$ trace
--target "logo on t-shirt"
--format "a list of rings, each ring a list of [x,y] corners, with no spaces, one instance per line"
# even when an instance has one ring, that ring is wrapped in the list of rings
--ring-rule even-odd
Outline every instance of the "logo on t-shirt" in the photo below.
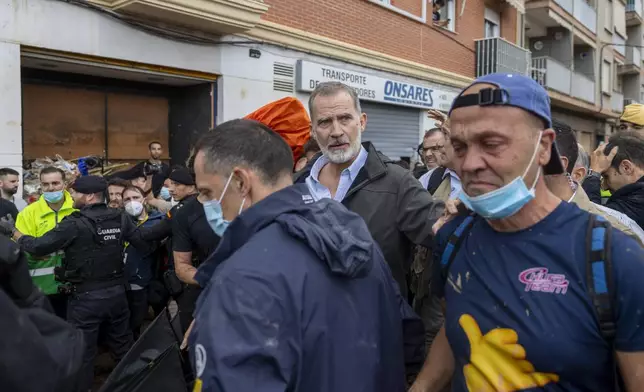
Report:
[[[532,291],[537,292],[551,293],[558,294],[566,294],[568,288],[569,282],[563,274],[550,274],[548,269],[544,267],[533,268],[527,269],[520,273],[518,278],[520,282],[526,285],[525,289],[526,293]]]

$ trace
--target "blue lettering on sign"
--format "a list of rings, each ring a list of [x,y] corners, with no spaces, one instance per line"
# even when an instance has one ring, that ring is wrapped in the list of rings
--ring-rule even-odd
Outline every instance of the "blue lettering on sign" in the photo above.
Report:
[[[385,81],[384,92],[384,100],[392,102],[415,105],[433,108],[433,99],[432,94],[433,90],[425,87],[417,86],[411,84],[391,81]]]

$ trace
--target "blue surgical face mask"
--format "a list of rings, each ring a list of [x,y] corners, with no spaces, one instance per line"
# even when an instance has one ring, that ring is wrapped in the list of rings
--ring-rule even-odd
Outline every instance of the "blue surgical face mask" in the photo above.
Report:
[[[474,197],[470,197],[463,191],[460,193],[459,198],[467,208],[487,219],[502,219],[513,215],[529,202],[535,197],[535,187],[542,169],[539,168],[531,188],[527,188],[524,179],[535,158],[540,143],[542,132],[540,132],[533,155],[527,167],[522,176],[517,177],[511,182],[496,190]]]
[[[171,196],[168,188],[166,187],[162,187],[159,193],[159,195],[162,199],[166,201],[170,201],[171,200]]]
[[[46,201],[50,203],[56,203],[62,200],[64,193],[61,189],[60,191],[44,192],[43,191],[43,196]]]
[[[232,172],[226,183],[219,200],[211,200],[203,203],[204,212],[207,220],[214,233],[220,237],[222,237],[226,229],[229,227],[230,221],[224,219],[221,203],[232,178]],[[238,214],[241,214],[245,200],[245,197],[242,201]]]

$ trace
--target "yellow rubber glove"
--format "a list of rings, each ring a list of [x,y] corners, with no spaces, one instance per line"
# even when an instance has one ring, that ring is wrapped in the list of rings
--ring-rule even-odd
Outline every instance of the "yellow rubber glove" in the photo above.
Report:
[[[512,392],[535,387],[542,387],[551,382],[559,382],[559,376],[555,374],[535,372],[534,366],[526,360],[526,351],[518,342],[518,335],[514,330],[501,328],[493,329],[483,336],[475,319],[467,313],[459,318],[459,323],[467,336],[470,346],[470,364],[466,365],[463,370],[469,392]]]

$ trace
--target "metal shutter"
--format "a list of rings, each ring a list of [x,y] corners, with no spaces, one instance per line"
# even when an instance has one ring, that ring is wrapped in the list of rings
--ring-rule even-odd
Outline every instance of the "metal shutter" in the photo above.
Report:
[[[365,130],[362,135],[362,140],[372,142],[376,149],[389,157],[396,160],[405,157],[412,157],[414,151],[418,146],[420,124],[419,109],[399,106],[380,104],[369,102],[361,102],[362,111],[367,114],[367,125]]]

